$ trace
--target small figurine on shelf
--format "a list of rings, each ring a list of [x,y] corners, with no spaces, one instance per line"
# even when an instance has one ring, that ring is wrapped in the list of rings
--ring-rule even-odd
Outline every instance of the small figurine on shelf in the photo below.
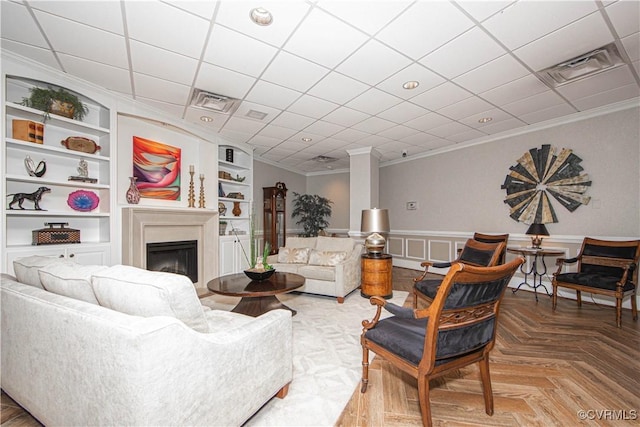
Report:
[[[46,172],[46,164],[45,160],[40,161],[36,167],[34,162],[28,154],[24,159],[24,164],[27,171],[30,176],[38,177],[42,177]]]
[[[14,209],[13,205],[18,202],[18,207],[23,210],[25,209],[22,205],[25,199],[34,202],[34,210],[44,210],[38,206],[43,194],[47,192],[51,192],[51,189],[43,186],[38,188],[39,189],[32,193],[21,193],[7,194],[7,197],[13,196],[12,200],[9,204],[9,209]]]
[[[76,181],[92,183],[97,183],[98,180],[95,178],[91,178],[87,175],[89,175],[88,164],[85,159],[81,158],[78,165],[77,169],[78,175],[74,176],[69,176],[68,181]]]

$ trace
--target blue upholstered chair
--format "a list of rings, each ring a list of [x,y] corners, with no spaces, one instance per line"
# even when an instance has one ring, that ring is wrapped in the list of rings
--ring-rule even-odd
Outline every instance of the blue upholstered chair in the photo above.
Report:
[[[431,278],[427,277],[430,267],[441,268],[448,268],[455,262],[459,262],[475,266],[493,266],[498,264],[506,248],[506,241],[502,241],[491,243],[487,243],[472,239],[468,239],[459,255],[457,259],[451,262],[437,262],[425,261],[420,264],[426,269],[420,277],[414,279],[414,290],[413,307],[418,308],[418,298],[430,303],[436,294],[442,278]]]
[[[621,328],[622,302],[624,297],[631,296],[631,304],[633,321],[638,319],[636,298],[638,279],[638,261],[640,257],[640,240],[626,241],[606,241],[586,237],[583,241],[579,256],[568,259],[558,258],[556,262],[558,267],[552,282],[553,291],[552,308],[556,310],[558,287],[573,289],[576,293],[578,306],[581,306],[581,292],[604,295],[616,298],[616,325]],[[573,264],[577,262],[577,272],[561,272],[566,264]]]
[[[377,311],[372,321],[363,321],[363,332],[361,338],[363,353],[362,393],[366,392],[368,381],[369,354],[370,350],[417,379],[422,419],[424,426],[431,426],[431,414],[429,398],[429,380],[473,363],[479,363],[486,414],[493,415],[493,398],[489,370],[489,352],[494,346],[500,303],[511,278],[519,266],[524,262],[524,258],[519,257],[507,264],[491,267],[478,267],[460,263],[454,263],[440,285],[432,303],[426,309],[414,309],[399,307],[379,297],[372,297],[369,301],[377,306]],[[394,316],[380,320],[383,307]]]

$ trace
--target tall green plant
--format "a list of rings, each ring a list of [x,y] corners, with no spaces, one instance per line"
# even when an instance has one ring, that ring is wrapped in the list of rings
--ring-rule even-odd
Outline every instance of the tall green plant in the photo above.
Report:
[[[295,224],[302,225],[304,230],[303,236],[308,237],[312,237],[317,236],[319,231],[328,227],[329,223],[328,220],[332,213],[331,205],[333,202],[326,198],[318,195],[302,194],[294,192],[292,218],[300,218]]]

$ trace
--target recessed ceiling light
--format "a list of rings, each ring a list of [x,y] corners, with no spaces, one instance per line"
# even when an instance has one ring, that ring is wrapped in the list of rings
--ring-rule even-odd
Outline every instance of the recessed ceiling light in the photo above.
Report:
[[[477,121],[480,123],[486,123],[492,121],[492,117],[485,117],[480,119]]]
[[[312,140],[313,139],[308,137],[304,137],[303,136],[302,141],[307,142],[311,142]]]
[[[273,21],[273,17],[269,11],[261,7],[251,9],[250,16],[251,20],[258,25],[265,26],[270,25]]]
[[[214,119],[208,116],[201,116],[200,119],[201,120],[205,122],[212,122],[213,120]]]
[[[403,88],[409,90],[417,88],[419,86],[419,82],[415,81],[408,81],[403,84]]]

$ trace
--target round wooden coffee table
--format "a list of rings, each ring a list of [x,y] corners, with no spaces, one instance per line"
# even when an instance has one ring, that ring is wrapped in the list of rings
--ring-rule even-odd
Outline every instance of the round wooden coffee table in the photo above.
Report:
[[[304,285],[305,279],[303,276],[292,273],[276,272],[269,279],[262,281],[254,281],[250,279],[243,273],[228,275],[213,279],[207,283],[207,287],[212,293],[221,295],[241,297],[241,301],[230,311],[256,317],[275,309],[285,309],[291,311],[294,316],[296,311],[285,305],[275,295],[286,293],[294,290]]]

